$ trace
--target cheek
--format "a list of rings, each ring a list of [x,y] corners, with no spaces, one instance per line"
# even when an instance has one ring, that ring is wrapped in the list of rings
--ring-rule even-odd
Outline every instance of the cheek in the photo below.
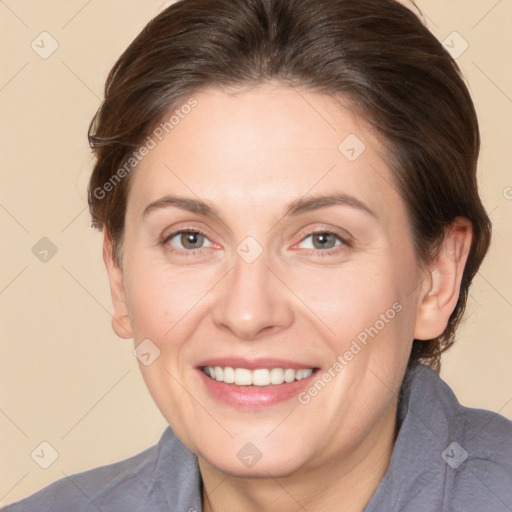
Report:
[[[189,425],[205,419],[196,415],[196,405],[190,394],[183,391],[194,369],[190,367],[191,355],[196,348],[186,341],[193,338],[199,320],[198,316],[204,314],[208,291],[212,286],[209,279],[202,274],[176,269],[170,270],[168,265],[156,264],[140,257],[127,273],[126,287],[133,333],[137,345],[148,338],[157,347],[149,350],[158,355],[149,365],[139,363],[140,370],[147,387],[156,405],[180,438],[189,441]],[[189,410],[188,414],[182,413]]]
[[[412,298],[414,267],[411,262],[401,261],[399,265],[394,265],[395,258],[390,257],[388,261],[381,254],[379,259],[366,258],[339,268],[305,269],[291,273],[287,277],[297,295],[308,308],[303,310],[305,317],[317,324],[323,335],[317,347],[324,355],[324,364],[332,379],[329,384],[331,391],[318,401],[328,411],[328,396],[351,397],[339,411],[347,413],[346,407],[351,409],[353,416],[351,423],[355,426],[368,423],[370,418],[381,412],[394,397],[394,392],[398,389],[409,356],[413,335],[415,310]],[[338,418],[333,418],[333,424],[337,424]],[[333,417],[340,413],[332,411]]]
[[[297,304],[302,303],[304,313],[324,326],[325,331],[334,343],[339,343],[339,349],[343,349],[347,341],[359,337],[362,341],[376,331],[383,332],[398,318],[397,309],[402,310],[401,298],[404,294],[401,286],[391,270],[383,267],[382,260],[378,262],[367,259],[365,261],[351,262],[344,266],[326,268],[304,267],[287,270],[283,277],[293,290],[298,299]]]
[[[154,339],[156,344],[172,336],[177,331],[181,331],[190,323],[190,319],[200,311],[202,302],[207,296],[215,281],[215,277],[212,271],[198,272],[189,269],[171,268],[165,263],[156,263],[139,258],[137,262],[128,268],[128,276],[126,284],[128,307],[135,339],[147,338]]]

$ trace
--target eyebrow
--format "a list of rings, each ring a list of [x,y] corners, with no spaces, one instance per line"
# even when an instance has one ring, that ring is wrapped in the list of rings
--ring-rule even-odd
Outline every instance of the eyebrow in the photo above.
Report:
[[[202,200],[171,195],[167,195],[152,202],[146,206],[143,212],[143,217],[152,212],[170,207],[174,207],[202,215],[208,217],[218,217],[214,209]]]
[[[330,195],[302,197],[292,202],[288,207],[284,216],[293,216],[323,208],[333,206],[348,206],[354,209],[364,212],[377,219],[379,218],[376,213],[372,210],[362,201],[350,195],[341,193],[330,194]]]
[[[372,210],[362,201],[350,195],[338,193],[328,195],[303,197],[290,203],[287,208],[283,217],[293,216],[297,216],[304,213],[332,206],[347,206],[365,213],[377,219],[377,214]],[[220,218],[215,209],[203,200],[172,195],[167,195],[148,204],[143,211],[143,217],[152,212],[170,207],[174,207],[178,208],[212,218]]]

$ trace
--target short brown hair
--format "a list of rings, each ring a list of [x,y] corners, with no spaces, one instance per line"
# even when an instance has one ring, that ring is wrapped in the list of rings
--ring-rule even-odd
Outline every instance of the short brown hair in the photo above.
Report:
[[[426,264],[437,252],[446,231],[456,217],[463,216],[472,222],[473,238],[462,280],[459,299],[443,335],[431,340],[414,340],[409,364],[421,362],[439,372],[441,354],[452,345],[456,328],[463,314],[470,285],[490,244],[491,224],[478,195],[476,169],[480,143],[477,116],[469,93],[456,63],[413,12],[395,0],[182,0],[173,4],[148,23],[115,64],[107,78],[104,100],[89,128],[89,140],[97,159],[89,185],[89,203],[93,226],[106,229],[112,239],[116,261],[120,264],[126,203],[133,163],[127,169],[126,164],[158,123],[182,101],[195,92],[208,87],[252,86],[271,80],[295,87],[301,87],[332,96],[350,98],[356,106],[359,114],[380,133],[387,147],[387,158],[398,190],[408,209],[418,260]]]

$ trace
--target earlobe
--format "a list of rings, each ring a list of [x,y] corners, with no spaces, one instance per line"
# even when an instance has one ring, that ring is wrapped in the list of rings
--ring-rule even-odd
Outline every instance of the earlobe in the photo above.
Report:
[[[126,339],[130,339],[133,337],[131,323],[129,318],[123,281],[123,269],[115,260],[113,252],[113,246],[111,237],[106,228],[104,227],[103,257],[107,271],[110,286],[113,310],[112,317],[112,327],[117,336]]]
[[[414,332],[414,339],[425,340],[432,339],[442,334],[448,323],[450,316],[455,308],[459,297],[460,287],[465,266],[471,245],[472,235],[472,227],[470,221],[464,218],[458,217],[453,222],[445,236],[439,253],[432,264],[428,276],[423,281],[418,301],[415,327]]]

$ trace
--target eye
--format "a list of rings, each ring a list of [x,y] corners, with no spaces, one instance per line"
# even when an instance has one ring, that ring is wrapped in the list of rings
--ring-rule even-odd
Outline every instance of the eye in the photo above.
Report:
[[[211,246],[213,245],[204,234],[199,231],[193,230],[180,230],[169,235],[164,241],[165,244],[168,244],[181,250],[193,250]]]
[[[321,231],[312,233],[303,239],[299,245],[303,244],[303,248],[309,249],[320,250],[325,250],[332,249],[341,245],[345,242],[340,236],[332,232],[328,231]]]

